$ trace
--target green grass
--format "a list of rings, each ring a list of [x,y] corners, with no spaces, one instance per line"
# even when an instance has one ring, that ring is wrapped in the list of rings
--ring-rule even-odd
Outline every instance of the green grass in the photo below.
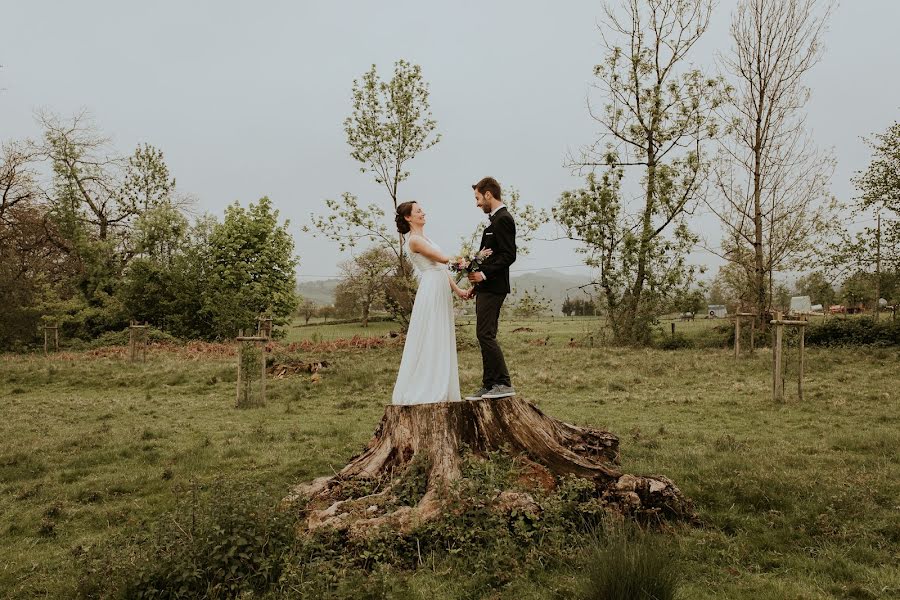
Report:
[[[501,338],[517,389],[549,414],[573,422],[607,428],[620,436],[624,470],[635,473],[665,474],[696,502],[702,525],[670,530],[681,575],[680,598],[888,598],[900,596],[900,395],[897,389],[898,349],[810,349],[804,399],[801,403],[789,381],[786,404],[771,403],[769,351],[735,361],[728,350],[637,350],[602,347],[566,347],[569,339],[591,334],[596,320],[506,321]],[[327,360],[331,365],[317,384],[302,376],[268,382],[268,405],[252,410],[235,410],[235,358],[224,356],[150,353],[144,365],[84,354],[0,357],[0,593],[14,598],[65,597],[75,583],[78,556],[90,548],[151,528],[195,484],[209,484],[221,477],[247,481],[277,501],[292,485],[338,469],[368,441],[390,397],[401,350],[397,347],[305,354],[305,359]],[[465,591],[453,582],[466,574],[450,565],[423,566],[413,573],[375,573],[384,586],[400,585],[412,597],[459,598]],[[496,592],[496,598],[572,597],[580,574],[552,564],[545,572],[522,577]],[[461,384],[464,391],[479,385],[480,361],[471,322],[459,325]],[[352,324],[293,329],[290,334],[334,328],[342,335],[382,334],[397,326],[375,322],[366,330]],[[709,327],[702,321],[675,325],[677,329]],[[550,336],[549,346],[532,345]],[[522,325],[535,331],[511,333]]]

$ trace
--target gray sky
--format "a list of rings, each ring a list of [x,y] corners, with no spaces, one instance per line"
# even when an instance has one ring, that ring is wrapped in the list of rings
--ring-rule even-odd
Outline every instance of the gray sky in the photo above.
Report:
[[[386,77],[399,57],[420,64],[431,87],[432,110],[443,140],[409,164],[412,176],[401,189],[402,198],[420,200],[429,216],[428,233],[449,252],[456,249],[460,235],[470,233],[482,217],[472,201],[470,184],[489,174],[519,189],[524,200],[549,209],[563,190],[578,187],[582,180],[561,166],[566,152],[593,140],[597,130],[584,108],[593,66],[601,60],[598,30],[600,2],[577,0],[560,3],[527,1],[428,3],[408,1],[279,2],[83,0],[79,2],[7,2],[0,41],[0,140],[40,136],[32,112],[42,106],[66,116],[86,107],[122,153],[130,154],[138,143],[148,142],[162,149],[181,192],[195,196],[200,210],[219,214],[235,199],[245,204],[267,194],[291,224],[304,280],[333,275],[342,257],[332,242],[312,239],[299,230],[311,211],[321,212],[324,199],[346,191],[387,206],[388,197],[350,158],[341,123],[350,111],[350,84],[374,63]],[[897,0],[845,0],[830,21],[825,57],[806,80],[812,91],[807,123],[820,147],[833,147],[838,163],[831,190],[842,200],[854,195],[850,177],[869,162],[869,153],[859,137],[886,129],[900,110],[900,58],[895,43],[900,4]],[[709,31],[691,56],[698,67],[713,67],[715,52],[729,49],[728,25],[735,0],[721,0]],[[539,242],[513,268],[520,270],[575,265],[581,261],[569,242]],[[696,225],[715,236],[715,220],[700,217]],[[698,252],[694,260],[718,264],[715,258]]]

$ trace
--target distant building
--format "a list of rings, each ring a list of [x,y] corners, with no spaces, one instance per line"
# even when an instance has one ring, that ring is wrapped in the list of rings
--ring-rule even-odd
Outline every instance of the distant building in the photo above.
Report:
[[[799,315],[808,314],[812,312],[811,296],[793,296],[790,301],[790,307],[789,314]]]
[[[707,314],[707,318],[726,318],[728,315],[727,309],[725,305],[708,305]]]

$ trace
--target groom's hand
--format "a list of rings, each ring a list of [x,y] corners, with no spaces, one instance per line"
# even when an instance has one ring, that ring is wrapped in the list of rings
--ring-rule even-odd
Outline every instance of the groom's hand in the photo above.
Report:
[[[484,281],[485,277],[483,273],[477,270],[476,272],[468,274],[468,278],[471,283],[478,283]]]

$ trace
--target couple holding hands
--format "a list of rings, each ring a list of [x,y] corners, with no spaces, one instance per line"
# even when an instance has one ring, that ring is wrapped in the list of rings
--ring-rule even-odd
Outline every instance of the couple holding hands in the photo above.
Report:
[[[481,388],[464,399],[469,400],[504,398],[515,395],[502,350],[496,340],[502,303],[510,292],[509,266],[516,260],[515,224],[512,216],[503,203],[501,186],[493,177],[486,177],[472,186],[476,206],[489,216],[490,223],[483,232],[477,259],[477,270],[464,263],[472,288],[460,289],[450,272],[452,259],[425,235],[426,214],[417,202],[404,202],[397,207],[396,222],[398,230],[404,237],[404,246],[419,277],[419,284],[414,303],[399,370],[392,397],[392,404],[404,405],[462,401],[460,391],[453,302],[453,293],[464,299],[476,298],[476,332],[482,355],[483,375]]]

